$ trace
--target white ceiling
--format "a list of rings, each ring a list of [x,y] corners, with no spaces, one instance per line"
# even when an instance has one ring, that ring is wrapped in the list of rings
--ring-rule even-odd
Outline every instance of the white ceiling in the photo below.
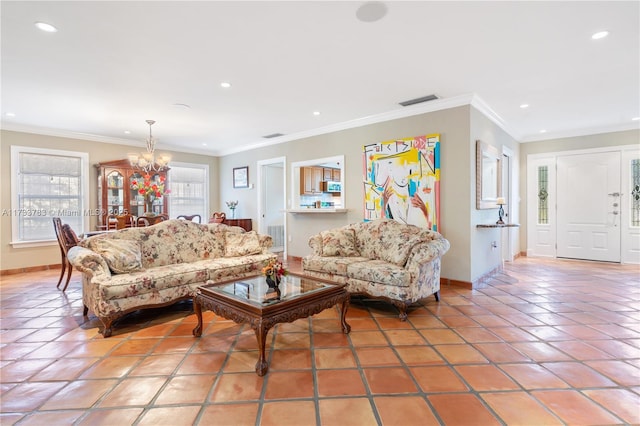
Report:
[[[145,119],[157,120],[152,130],[161,148],[221,155],[272,142],[262,136],[277,133],[286,134],[275,142],[360,123],[473,101],[493,112],[492,118],[520,142],[636,128],[640,114],[640,2],[475,2],[386,2],[387,16],[376,22],[361,22],[355,15],[362,2],[243,2],[187,2],[1,1],[1,103],[3,128],[142,146],[148,131]],[[412,107],[400,107],[399,102],[432,94],[443,99]],[[56,25],[58,33],[44,33],[33,26],[37,20]],[[611,32],[607,38],[592,41],[591,35],[600,29]],[[228,90],[219,86],[224,80],[233,83]]]

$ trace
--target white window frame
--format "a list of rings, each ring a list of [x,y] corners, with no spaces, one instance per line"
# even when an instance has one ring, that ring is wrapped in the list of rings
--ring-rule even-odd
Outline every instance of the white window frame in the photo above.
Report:
[[[88,231],[89,222],[85,213],[89,211],[89,183],[90,179],[89,170],[89,155],[85,152],[69,151],[20,146],[11,146],[11,210],[8,212],[4,211],[1,213],[10,215],[12,224],[12,240],[10,244],[15,248],[25,248],[47,246],[57,244],[57,239],[23,241],[19,239],[19,214],[29,214],[29,212],[21,212],[18,204],[20,161],[19,156],[23,153],[30,153],[34,154],[76,157],[80,159],[81,165],[80,187],[82,192],[80,199],[81,203],[80,209],[81,225],[82,229],[77,231],[84,232]],[[45,214],[51,218],[61,215],[56,211],[50,211],[46,212],[38,212],[38,214]],[[53,222],[51,224],[53,230]]]
[[[170,167],[177,167],[200,169],[204,170],[204,192],[205,196],[204,205],[204,216],[202,216],[202,223],[206,224],[209,216],[210,194],[209,186],[210,176],[209,164],[196,163],[176,162],[172,162]],[[172,207],[172,203],[171,192],[168,195],[169,208],[169,212],[175,211]],[[171,168],[170,168],[168,172],[168,180],[169,184],[168,189],[171,190],[172,180],[171,172]]]

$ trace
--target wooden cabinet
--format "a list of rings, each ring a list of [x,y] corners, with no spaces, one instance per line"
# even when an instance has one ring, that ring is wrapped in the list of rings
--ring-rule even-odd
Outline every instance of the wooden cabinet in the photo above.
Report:
[[[339,183],[341,176],[341,170],[337,168],[323,168],[323,181],[338,181]]]
[[[168,202],[165,196],[148,198],[145,206],[145,198],[132,188],[132,181],[142,182],[144,178],[144,172],[131,167],[128,160],[116,160],[96,164],[98,171],[98,228],[105,228],[108,214],[123,214],[127,213],[137,216],[143,216],[149,207],[155,214],[168,213]],[[167,189],[166,170],[161,172],[154,172],[150,173],[152,184],[161,184],[164,180],[164,185]]]
[[[250,219],[225,219],[222,223],[231,226],[237,226],[241,227],[245,229],[245,231],[250,232],[252,229],[252,220]]]
[[[306,195],[319,194],[321,191],[321,183],[323,179],[323,167],[302,167],[300,173],[301,182],[300,185],[300,193]]]

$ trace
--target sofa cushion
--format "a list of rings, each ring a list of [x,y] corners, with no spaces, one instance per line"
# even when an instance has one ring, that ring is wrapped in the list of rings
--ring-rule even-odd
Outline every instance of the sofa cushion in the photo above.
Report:
[[[355,233],[353,229],[345,228],[337,228],[339,229],[330,230],[321,232],[322,244],[322,256],[341,256],[350,257],[361,256],[356,247]]]
[[[401,287],[406,287],[410,285],[411,279],[411,273],[402,267],[382,260],[368,260],[370,261],[353,263],[347,266],[347,274],[348,278],[352,278],[364,281],[379,283]]]
[[[247,233],[227,232],[225,234],[226,243],[225,246],[225,257],[237,257],[261,253],[262,251],[259,238],[255,231],[245,232]]]
[[[94,251],[100,254],[105,260],[111,271],[116,274],[122,274],[137,271],[142,269],[141,252],[140,246],[137,241],[128,240],[106,239],[100,239],[95,242]]]
[[[308,256],[302,259],[304,271],[313,271],[345,276],[347,275],[347,266],[353,263],[369,261],[369,259],[362,257],[336,257]]]
[[[381,225],[381,228],[388,228],[381,231],[380,240],[380,247],[377,258],[393,263],[399,266],[405,266],[410,253],[414,246],[424,240],[424,236],[420,228],[410,225],[405,225],[392,221]]]
[[[154,301],[154,295],[160,291],[172,288],[178,288],[193,284],[201,284],[206,281],[208,277],[208,273],[205,266],[200,262],[187,263],[167,265],[121,275],[114,275],[107,281],[103,282],[100,287],[101,299],[105,301],[138,296],[149,293],[149,303],[158,303],[158,300]]]

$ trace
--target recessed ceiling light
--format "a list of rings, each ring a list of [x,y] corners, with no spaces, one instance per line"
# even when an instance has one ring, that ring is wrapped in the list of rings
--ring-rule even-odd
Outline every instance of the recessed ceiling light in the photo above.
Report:
[[[540,133],[546,133],[546,131],[547,130],[544,129],[540,130]]]
[[[593,34],[591,38],[595,40],[604,38],[608,36],[610,32],[606,31],[601,31]]]
[[[640,120],[640,116],[638,117],[634,117],[633,116],[632,121],[636,121]]]
[[[525,109],[529,107],[529,104],[522,104],[521,103],[520,108]]]
[[[368,1],[363,4],[357,9],[356,14],[357,19],[363,22],[374,22],[379,20],[385,17],[387,13],[387,6],[383,2],[377,1]]]
[[[232,86],[231,83],[227,82],[224,82],[220,83],[220,86],[224,88],[230,88]]]
[[[202,146],[207,146],[207,143],[202,143]]]
[[[319,116],[321,113],[318,111],[314,111],[313,114],[315,116]]]
[[[6,115],[4,116],[9,117],[15,117],[15,113],[9,112],[8,112],[4,114]]]
[[[124,134],[128,134],[127,135],[131,133],[131,131],[127,130],[126,131],[125,129]]]
[[[38,29],[43,30],[41,31],[49,32],[53,33],[58,31],[56,27],[50,24],[43,22],[36,22],[35,25]]]

